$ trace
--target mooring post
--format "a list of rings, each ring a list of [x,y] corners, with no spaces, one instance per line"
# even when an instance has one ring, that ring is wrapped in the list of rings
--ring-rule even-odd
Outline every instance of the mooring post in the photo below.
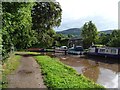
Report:
[[[67,50],[65,50],[65,55],[67,55]]]

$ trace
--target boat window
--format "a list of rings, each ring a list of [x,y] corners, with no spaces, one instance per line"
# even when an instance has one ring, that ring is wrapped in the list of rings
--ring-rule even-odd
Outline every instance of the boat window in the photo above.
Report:
[[[100,52],[105,52],[105,49],[100,49]]]
[[[116,49],[111,49],[111,53],[116,53]]]
[[[109,52],[108,48],[106,51],[107,52]]]
[[[83,51],[83,47],[75,47],[75,51]]]

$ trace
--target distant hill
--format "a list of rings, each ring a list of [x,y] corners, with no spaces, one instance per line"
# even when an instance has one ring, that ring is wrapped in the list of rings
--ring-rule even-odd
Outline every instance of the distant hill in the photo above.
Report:
[[[65,30],[56,32],[59,34],[70,35],[68,34],[73,35],[76,37],[80,36],[81,32],[81,29],[79,28],[72,28]]]
[[[113,30],[103,30],[105,31],[100,31],[102,34],[102,32],[106,34],[111,34]]]
[[[80,37],[81,32],[81,28],[72,28],[65,30],[56,32],[59,34],[70,35],[68,34],[73,35],[75,36],[73,37]],[[113,33],[112,32],[113,30],[105,30],[103,31],[99,31],[104,33],[107,34]]]

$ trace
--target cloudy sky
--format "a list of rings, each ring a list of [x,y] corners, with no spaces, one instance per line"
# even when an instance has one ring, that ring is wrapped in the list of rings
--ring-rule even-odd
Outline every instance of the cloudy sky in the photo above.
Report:
[[[63,11],[62,12],[62,22],[60,27],[55,29],[57,30],[55,31],[67,30],[65,29],[72,28],[80,28],[84,23],[89,21],[92,20],[95,24],[97,27],[99,31],[104,30],[113,29],[117,29],[118,27],[118,3],[120,0],[58,0],[56,1],[60,2],[61,7]]]

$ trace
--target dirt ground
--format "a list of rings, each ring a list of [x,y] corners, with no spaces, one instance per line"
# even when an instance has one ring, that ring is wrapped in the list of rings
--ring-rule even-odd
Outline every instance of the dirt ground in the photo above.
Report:
[[[20,65],[17,70],[16,70],[7,77],[8,81],[8,88],[46,88],[45,84],[44,86],[43,78],[41,74],[40,66],[39,66],[33,57],[29,56],[23,56],[21,60],[20,61]]]

